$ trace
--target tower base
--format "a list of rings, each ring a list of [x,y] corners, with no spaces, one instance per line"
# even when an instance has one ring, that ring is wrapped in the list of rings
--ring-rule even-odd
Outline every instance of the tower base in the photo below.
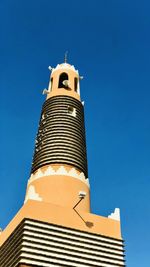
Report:
[[[0,262],[1,260],[1,267],[25,267],[34,266],[51,267],[70,266],[74,267],[97,266],[105,267],[112,266],[125,266],[124,259],[123,241],[121,237],[120,228],[120,222],[112,219],[99,216],[88,213],[62,207],[46,203],[30,200],[29,199],[1,235],[0,239],[1,251]]]

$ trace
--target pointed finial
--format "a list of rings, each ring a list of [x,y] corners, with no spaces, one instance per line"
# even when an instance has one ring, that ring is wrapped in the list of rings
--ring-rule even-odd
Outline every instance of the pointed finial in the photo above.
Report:
[[[65,52],[64,62],[67,63],[67,59],[68,51]]]

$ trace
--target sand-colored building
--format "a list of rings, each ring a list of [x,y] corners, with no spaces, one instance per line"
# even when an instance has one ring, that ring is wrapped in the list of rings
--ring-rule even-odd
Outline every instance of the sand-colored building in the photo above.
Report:
[[[22,207],[0,236],[0,267],[25,267],[29,266],[52,267],[61,267],[65,266],[74,267],[97,266],[106,267],[125,266],[123,242],[121,234],[119,209],[115,209],[113,213],[107,217],[92,214],[90,210],[90,188],[88,176],[85,133],[84,122],[84,104],[80,98],[80,82],[81,78],[76,68],[66,62],[62,64],[58,64],[55,68],[50,68],[51,72],[49,85],[48,89],[43,90],[47,97],[43,105],[37,135],[35,142],[35,148],[30,177],[28,181],[25,199],[24,203]]]

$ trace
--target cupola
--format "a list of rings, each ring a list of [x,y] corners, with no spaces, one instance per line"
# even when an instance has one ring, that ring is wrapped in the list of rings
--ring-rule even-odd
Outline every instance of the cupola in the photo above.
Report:
[[[78,70],[76,70],[74,66],[69,64],[65,62],[66,63],[58,64],[55,68],[49,67],[49,70],[51,70],[50,80],[48,90],[46,91],[47,95],[47,99],[54,96],[59,95],[64,95],[71,96],[79,100],[80,100],[80,87],[79,82],[82,77],[79,76],[79,74]]]

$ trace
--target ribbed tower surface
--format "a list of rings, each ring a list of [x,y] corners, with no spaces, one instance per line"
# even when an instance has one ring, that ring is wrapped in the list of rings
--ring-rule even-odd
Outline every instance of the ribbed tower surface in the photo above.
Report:
[[[84,173],[86,177],[88,177],[87,166],[86,146],[85,137],[84,116],[84,112],[82,103],[78,100],[70,96],[64,96],[58,95],[47,99],[43,106],[41,116],[36,143],[35,151],[33,161],[32,170],[32,174],[39,168],[46,165],[58,163],[61,164],[67,164],[75,167]]]

